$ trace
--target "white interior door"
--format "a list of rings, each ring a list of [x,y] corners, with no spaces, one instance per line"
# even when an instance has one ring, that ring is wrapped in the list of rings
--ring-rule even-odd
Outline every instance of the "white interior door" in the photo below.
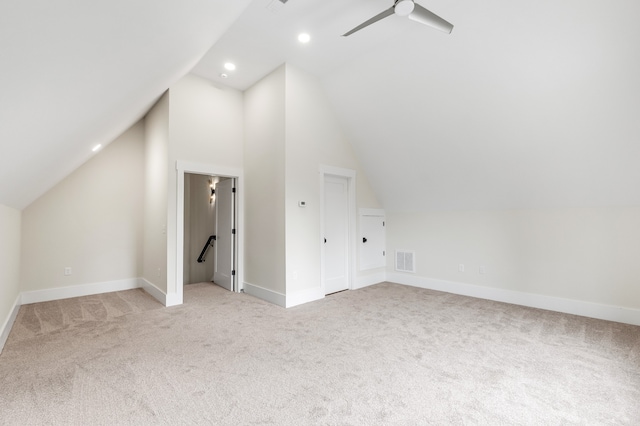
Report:
[[[376,212],[376,213],[360,214],[360,270],[364,270],[385,267],[386,263],[385,219],[384,215]]]
[[[215,257],[215,265],[213,278],[213,282],[230,291],[233,291],[234,283],[234,254],[235,250],[234,219],[234,179],[227,179],[217,182],[215,186],[216,208],[215,220],[216,226]]]
[[[335,176],[325,176],[324,183],[324,266],[325,294],[341,291],[349,288],[349,277],[348,272],[349,258],[348,242],[349,229],[348,184],[347,178]]]

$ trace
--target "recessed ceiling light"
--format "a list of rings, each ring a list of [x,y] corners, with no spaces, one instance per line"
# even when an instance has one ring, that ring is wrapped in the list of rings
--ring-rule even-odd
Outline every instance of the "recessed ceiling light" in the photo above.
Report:
[[[91,151],[96,152],[100,150],[102,146],[101,144],[98,144],[91,149],[93,150]]]
[[[229,62],[224,64],[224,68],[229,71],[234,71],[236,68],[235,64]]]
[[[299,42],[304,43],[308,43],[310,40],[310,35],[306,33],[302,33],[298,35],[298,38]]]

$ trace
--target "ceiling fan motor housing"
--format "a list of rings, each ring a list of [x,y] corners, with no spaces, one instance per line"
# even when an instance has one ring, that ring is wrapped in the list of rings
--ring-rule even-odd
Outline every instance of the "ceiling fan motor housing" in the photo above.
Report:
[[[407,16],[411,13],[413,12],[415,6],[413,1],[411,0],[399,0],[395,3],[394,8],[394,13],[399,16]]]
[[[344,34],[345,37],[350,35],[377,22],[394,14],[403,17],[407,17],[412,20],[439,30],[448,33],[452,33],[453,25],[437,15],[411,0],[394,0],[393,6],[385,10],[366,21]]]

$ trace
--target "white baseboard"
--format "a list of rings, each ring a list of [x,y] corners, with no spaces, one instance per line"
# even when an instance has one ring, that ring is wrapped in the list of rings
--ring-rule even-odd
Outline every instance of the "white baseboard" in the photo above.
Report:
[[[243,284],[244,292],[251,295],[266,301],[277,305],[282,307],[286,307],[286,296],[280,293],[267,289],[245,282]]]
[[[391,273],[386,276],[388,281],[400,284],[484,299],[559,312],[634,325],[640,325],[640,310],[623,307],[535,294],[483,286],[434,279],[399,273]]]
[[[78,285],[41,290],[22,292],[21,304],[26,304],[43,302],[105,293],[117,291],[121,291],[139,288],[140,284],[138,278],[127,279],[104,282]]]
[[[317,287],[315,288],[307,289],[295,292],[286,295],[286,308],[288,308],[321,299],[325,297],[322,287]]]
[[[354,287],[351,289],[355,290],[387,281],[387,276],[386,271],[382,271],[376,273],[357,277]]]
[[[139,286],[141,288],[146,292],[157,300],[165,306],[167,306],[167,295],[161,290],[155,286],[155,285],[143,278],[138,278]]]
[[[16,299],[10,312],[7,318],[0,329],[0,353],[1,353],[8,338],[13,325],[16,319],[19,309],[21,305],[21,295],[19,294]]]

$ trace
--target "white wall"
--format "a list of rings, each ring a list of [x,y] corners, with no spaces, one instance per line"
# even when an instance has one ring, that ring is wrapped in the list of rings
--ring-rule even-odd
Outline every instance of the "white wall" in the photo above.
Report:
[[[168,160],[166,164],[168,176],[167,189],[167,294],[180,294],[178,287],[182,285],[183,277],[177,277],[177,209],[184,209],[177,205],[177,189],[178,177],[176,167],[177,161],[222,166],[226,168],[242,169],[244,163],[243,156],[243,94],[235,89],[218,87],[210,81],[194,75],[189,74],[169,88],[169,119]]]
[[[132,279],[140,277],[142,254],[142,212],[144,149],[144,124],[140,121],[22,211],[22,242],[21,291],[32,291]],[[65,276],[64,267],[70,267],[73,274]]]
[[[216,86],[213,82],[189,73],[177,83],[170,88],[170,168],[175,172],[175,159],[180,160],[218,164],[230,167],[243,168],[243,97],[242,92],[229,88]]]
[[[169,130],[169,94],[167,91],[145,117],[145,147],[144,170],[144,227],[143,250],[143,265],[142,276],[147,282],[166,294],[167,288],[167,277],[166,273],[167,265],[167,203],[169,181],[167,168],[168,160]]]
[[[242,122],[242,94],[235,90],[218,89],[206,80],[189,75],[165,93],[142,121],[134,126],[59,184],[27,208],[23,214],[23,238],[22,251],[28,259],[37,259],[37,267],[24,261],[21,271],[21,290],[27,292],[129,279],[135,286],[139,277],[144,278],[145,285],[157,298],[176,291],[176,159],[239,167],[243,165]],[[64,267],[72,268],[72,275],[64,276]]]
[[[245,253],[245,280],[248,284],[269,290],[282,296],[286,293],[285,270],[285,206],[284,202],[285,180],[284,152],[285,136],[285,67],[282,66],[244,92],[245,135],[244,148],[246,191],[246,205],[245,222],[246,226]]]
[[[335,118],[317,79],[288,64],[284,64],[245,92],[245,166],[247,186],[247,210],[246,281],[251,289],[258,288],[261,297],[268,293],[272,302],[283,304],[299,303],[321,297],[320,242],[321,214],[320,165],[337,167],[356,171],[358,207],[378,208],[379,204],[339,124]],[[357,272],[358,277],[377,273],[384,276],[384,267],[379,270]],[[306,208],[299,208],[298,201],[306,201]]]
[[[307,73],[287,63],[286,68],[286,131],[285,156],[286,182],[285,191],[286,221],[286,253],[287,295],[312,288],[321,286],[320,277],[320,229],[321,225],[319,171],[320,165],[325,165],[356,170],[356,188],[357,208],[380,208],[379,204],[358,161],[329,104],[318,80]],[[371,270],[366,272],[357,270],[358,275],[372,274],[381,271]],[[304,208],[300,208],[297,203],[303,199],[308,205]],[[358,262],[360,255],[356,254],[354,262]]]
[[[398,280],[431,279],[513,291],[613,306],[640,309],[640,261],[640,207],[628,207],[518,210],[494,211],[462,211],[415,213],[387,213],[389,252],[398,249],[416,250],[416,274],[394,274],[392,262],[388,262],[388,274]],[[458,265],[465,264],[465,272],[458,272]],[[480,265],[486,267],[486,274],[479,274]]]
[[[12,317],[20,291],[19,280],[20,267],[21,225],[21,212],[15,209],[0,204],[0,352],[8,335]]]

